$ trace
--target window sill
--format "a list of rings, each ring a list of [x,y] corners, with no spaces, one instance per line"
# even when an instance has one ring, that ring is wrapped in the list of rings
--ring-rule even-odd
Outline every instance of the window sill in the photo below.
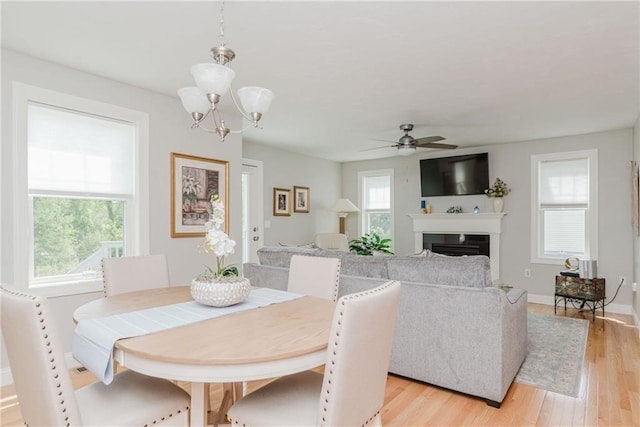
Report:
[[[102,292],[104,288],[101,279],[92,279],[90,280],[80,280],[64,282],[37,284],[38,285],[31,284],[29,287],[29,291],[44,297],[61,297],[89,293]]]

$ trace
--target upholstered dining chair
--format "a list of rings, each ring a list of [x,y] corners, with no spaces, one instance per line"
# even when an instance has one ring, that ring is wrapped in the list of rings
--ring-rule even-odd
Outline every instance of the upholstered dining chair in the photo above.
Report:
[[[341,233],[320,233],[315,236],[314,242],[317,247],[328,250],[332,250],[348,252],[349,250],[349,246],[348,239],[346,235]]]
[[[292,255],[290,262],[287,291],[336,301],[338,296],[340,268],[341,263],[340,259],[335,258],[317,257],[312,256]]]
[[[153,288],[169,287],[169,276],[167,259],[165,255],[161,254],[156,255],[134,256],[111,258],[104,258],[102,262],[103,278],[104,289],[107,296]]]
[[[386,381],[400,295],[400,282],[389,281],[379,287],[359,293],[346,295],[340,298],[336,307],[331,329],[324,374],[309,371],[281,378],[249,394],[234,404],[226,414],[234,425],[255,426],[346,426],[381,425],[380,411],[383,405]]]
[[[26,426],[104,426],[149,425],[188,426],[190,397],[184,390],[168,381],[142,375],[132,371],[127,371],[116,375],[112,383],[107,386],[100,382],[90,384],[74,391],[59,342],[56,328],[48,302],[45,298],[24,294],[0,285],[2,332],[5,340],[9,361],[21,411]]]

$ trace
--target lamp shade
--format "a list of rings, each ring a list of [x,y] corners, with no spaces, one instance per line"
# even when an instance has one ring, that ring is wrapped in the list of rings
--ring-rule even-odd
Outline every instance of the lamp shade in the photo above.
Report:
[[[199,87],[185,87],[178,90],[178,95],[180,96],[183,106],[188,113],[197,113],[206,114],[210,108],[210,104],[204,92]]]
[[[216,94],[221,97],[225,95],[228,91],[232,82],[235,77],[235,72],[228,67],[219,64],[209,63],[203,63],[192,66],[191,71],[198,87],[207,94]]]
[[[353,204],[350,200],[345,198],[340,198],[342,199],[339,199],[334,203],[330,209],[333,211],[340,212],[358,212],[360,211],[358,207]]]
[[[258,113],[263,114],[268,110],[274,97],[274,93],[266,88],[252,86],[254,87],[243,87],[238,90],[238,96],[244,110],[249,113]]]

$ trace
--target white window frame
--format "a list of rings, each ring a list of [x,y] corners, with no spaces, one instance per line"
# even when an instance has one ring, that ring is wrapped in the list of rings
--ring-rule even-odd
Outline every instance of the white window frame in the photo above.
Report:
[[[394,225],[395,223],[394,214],[395,209],[394,186],[394,168],[383,169],[364,171],[358,172],[358,198],[361,211],[359,224],[358,228],[359,236],[363,235],[365,231],[365,211],[366,213],[363,188],[365,178],[369,177],[384,176],[390,176],[390,227],[391,231],[390,235],[391,241],[391,247],[393,250],[394,244],[395,229]]]
[[[54,280],[44,283],[39,279],[31,282],[29,275],[33,236],[33,217],[30,207],[28,191],[28,155],[27,150],[28,104],[32,102],[129,123],[135,127],[135,153],[134,196],[133,201],[127,204],[125,216],[125,253],[129,255],[140,255],[149,253],[149,202],[148,165],[149,151],[148,147],[149,121],[148,114],[113,105],[74,96],[13,81],[12,87],[13,93],[13,208],[14,286],[20,289],[48,297],[62,296],[101,291],[103,287],[102,278],[69,278],[65,280]]]
[[[585,239],[585,258],[594,260],[598,259],[598,201],[597,197],[598,177],[598,158],[596,149],[567,152],[548,153],[531,156],[531,263],[563,265],[566,257],[559,255],[554,257],[543,254],[543,237],[544,231],[541,225],[541,210],[539,206],[539,166],[541,162],[583,159],[588,159],[589,187],[589,198],[585,221],[586,232]]]

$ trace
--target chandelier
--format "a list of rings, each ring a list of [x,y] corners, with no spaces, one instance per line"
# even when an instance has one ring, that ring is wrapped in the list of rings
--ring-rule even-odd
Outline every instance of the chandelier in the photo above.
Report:
[[[222,0],[220,11],[220,45],[211,49],[211,55],[216,63],[206,63],[196,64],[191,67],[191,71],[197,86],[181,88],[178,92],[184,108],[191,116],[193,120],[192,128],[198,128],[207,132],[216,133],[223,142],[229,133],[240,133],[252,126],[258,128],[258,123],[262,116],[269,108],[274,95],[270,90],[260,87],[253,86],[240,88],[237,93],[241,106],[239,104],[231,89],[231,85],[236,73],[230,68],[229,64],[235,57],[235,52],[226,46],[224,31],[224,0]],[[251,123],[241,130],[233,131],[226,127],[225,122],[220,116],[217,106],[223,96],[229,92],[234,104],[243,117]],[[208,116],[212,118],[213,129],[205,127],[203,123]]]

